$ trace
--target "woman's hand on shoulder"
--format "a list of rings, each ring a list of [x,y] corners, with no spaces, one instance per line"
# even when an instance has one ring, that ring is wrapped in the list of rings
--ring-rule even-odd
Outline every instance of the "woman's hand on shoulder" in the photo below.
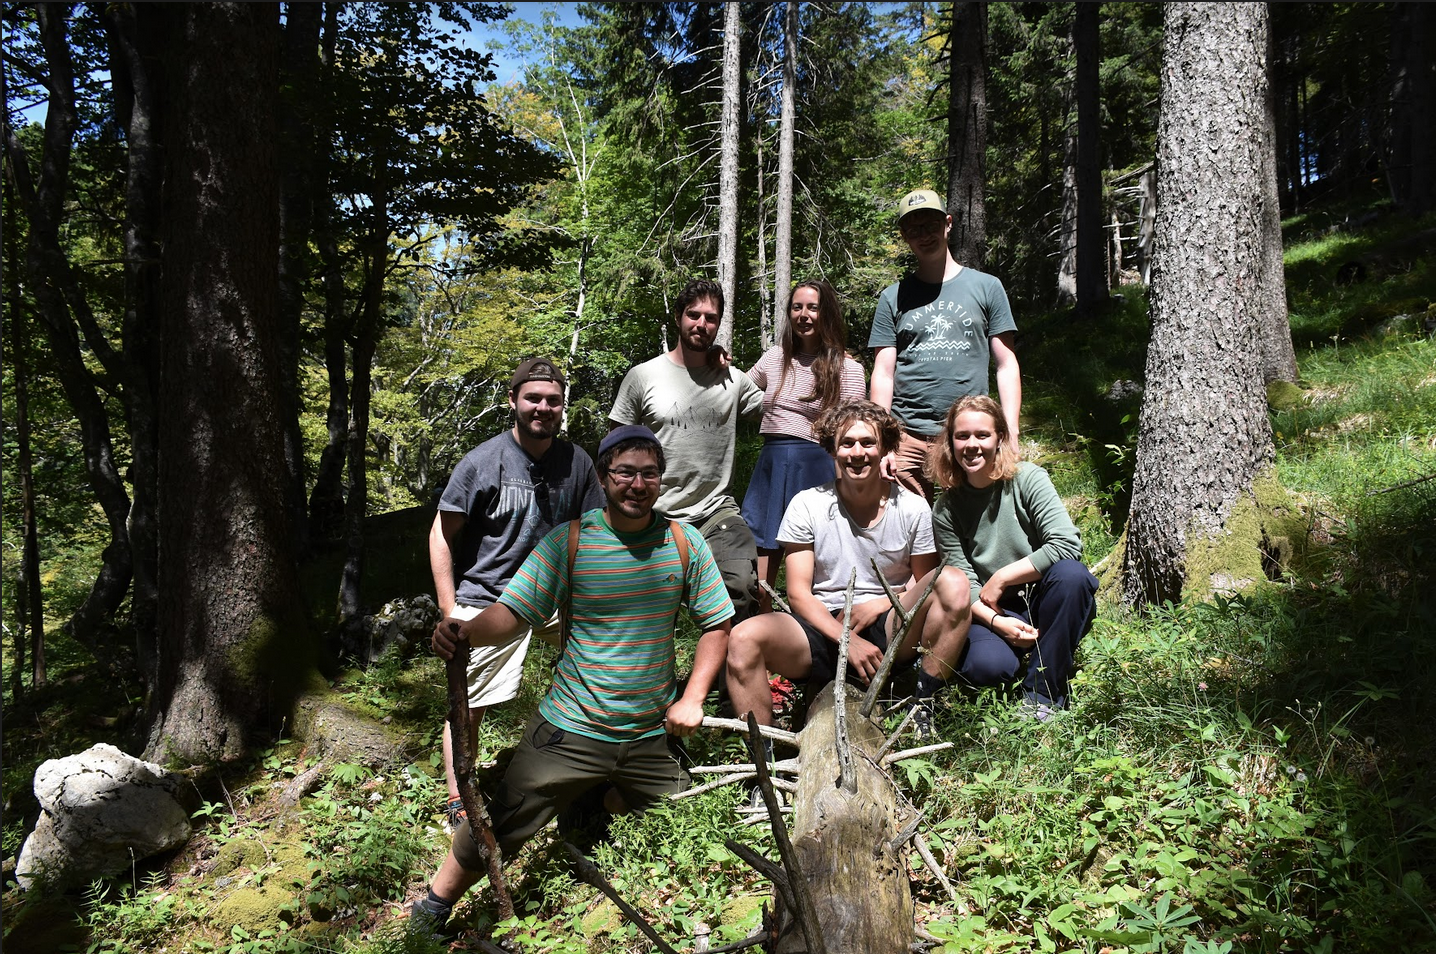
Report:
[[[891,482],[897,482],[898,478],[896,452],[890,451],[880,459],[879,466],[879,473],[884,480]]]

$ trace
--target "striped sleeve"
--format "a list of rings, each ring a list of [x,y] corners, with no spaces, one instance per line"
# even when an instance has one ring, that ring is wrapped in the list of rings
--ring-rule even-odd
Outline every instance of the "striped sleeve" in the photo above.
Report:
[[[568,523],[556,527],[542,538],[511,580],[498,600],[531,626],[538,627],[546,623],[567,595],[567,543]]]
[[[734,608],[708,545],[699,532],[687,524],[679,524],[689,542],[690,562],[685,579],[688,595],[688,608],[695,625],[705,631],[714,628],[734,616]]]
[[[841,377],[840,396],[842,400],[865,399],[867,395],[867,388],[864,378],[863,366],[850,356],[845,356],[843,364]]]

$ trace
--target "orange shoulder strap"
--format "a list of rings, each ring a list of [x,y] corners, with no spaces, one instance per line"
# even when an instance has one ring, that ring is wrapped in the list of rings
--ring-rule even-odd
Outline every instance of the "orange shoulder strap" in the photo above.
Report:
[[[689,542],[678,521],[670,520],[670,530],[673,536],[680,560],[683,576],[683,601],[687,601],[688,595],[687,574],[690,562]]]

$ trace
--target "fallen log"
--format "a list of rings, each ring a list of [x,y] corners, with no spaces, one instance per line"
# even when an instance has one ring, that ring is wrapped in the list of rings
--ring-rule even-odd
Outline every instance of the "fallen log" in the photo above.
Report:
[[[846,684],[835,682],[824,688],[813,702],[800,741],[800,769],[791,830],[799,868],[815,904],[828,954],[906,954],[914,937],[914,909],[909,886],[905,844],[893,844],[906,827],[899,816],[901,800],[890,776],[880,768],[877,754],[886,740],[880,726],[859,714],[861,693]],[[778,954],[796,954],[807,949],[794,913],[778,891],[775,904],[779,920]],[[837,727],[834,715],[834,690],[839,685],[847,694],[845,724],[854,782],[852,792],[843,791]]]

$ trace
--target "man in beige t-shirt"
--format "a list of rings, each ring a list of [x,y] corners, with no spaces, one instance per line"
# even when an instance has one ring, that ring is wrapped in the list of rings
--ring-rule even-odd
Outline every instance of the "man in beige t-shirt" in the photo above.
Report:
[[[686,285],[674,307],[679,341],[672,349],[631,369],[621,384],[609,415],[611,427],[641,423],[655,433],[663,448],[666,465],[655,510],[672,519],[684,521],[700,530],[714,555],[735,608],[735,624],[753,613],[757,603],[756,544],[730,492],[738,418],[759,416],[762,409],[762,391],[742,372],[710,361],[710,351],[722,320],[724,301],[720,285],[697,278]]]

